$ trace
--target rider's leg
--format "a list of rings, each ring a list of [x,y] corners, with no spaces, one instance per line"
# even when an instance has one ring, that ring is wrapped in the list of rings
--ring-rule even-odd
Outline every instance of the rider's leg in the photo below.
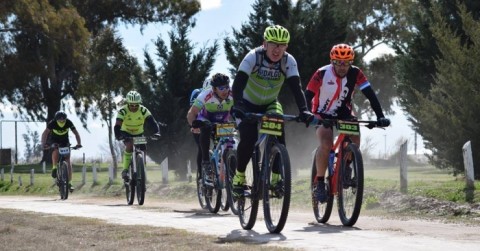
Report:
[[[326,128],[323,126],[319,126],[316,131],[317,138],[319,141],[319,146],[315,156],[316,167],[317,171],[316,177],[321,179],[325,177],[326,170],[327,168],[329,155],[331,148],[333,144],[333,130],[330,128]]]
[[[237,164],[236,173],[233,180],[233,186],[242,186],[245,182],[245,173],[246,167],[251,158],[254,149],[255,143],[258,137],[258,132],[257,123],[252,123],[242,122],[239,126],[240,140],[237,149]]]
[[[54,149],[52,152],[52,171],[51,176],[54,178],[58,177],[57,176],[57,165],[59,157],[58,149]]]
[[[207,125],[204,125],[200,130],[199,144],[201,149],[202,161],[202,167],[206,172],[206,182],[209,183],[213,182],[213,174],[210,162],[210,157],[209,153],[210,149],[210,144],[211,126]]]
[[[130,141],[124,141],[125,145],[125,150],[123,156],[123,163],[122,178],[125,179],[127,178],[128,171],[128,167],[132,158],[133,147],[133,143],[130,139]]]

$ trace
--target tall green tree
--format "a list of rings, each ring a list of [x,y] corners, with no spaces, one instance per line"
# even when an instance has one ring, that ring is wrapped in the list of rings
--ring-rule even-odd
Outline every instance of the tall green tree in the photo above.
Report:
[[[167,127],[161,129],[162,133],[161,140],[149,145],[149,156],[159,163],[168,155],[170,167],[175,170],[183,179],[186,172],[186,159],[190,158],[196,150],[196,146],[190,133],[186,119],[186,115],[189,108],[189,97],[192,90],[201,87],[203,82],[209,75],[215,61],[215,57],[219,48],[218,42],[214,41],[212,46],[199,48],[188,39],[191,24],[186,22],[176,24],[174,30],[169,32],[169,47],[160,36],[155,43],[158,59],[158,68],[150,55],[145,52],[145,63],[146,67],[145,74],[147,78],[143,84],[138,83],[139,90],[144,98],[144,104],[151,110],[152,114],[158,121],[166,123]]]
[[[109,148],[113,161],[114,173],[116,176],[117,164],[117,159],[115,145],[113,141],[113,126],[115,119],[117,108],[117,103],[124,104],[116,98],[133,89],[136,78],[141,78],[142,70],[138,63],[136,58],[129,54],[128,50],[124,46],[122,40],[112,27],[106,27],[94,37],[89,48],[89,65],[88,74],[84,77],[79,89],[78,95],[84,98],[81,99],[86,112],[80,113],[84,115],[88,113],[94,118],[99,117],[102,122],[106,125],[108,134],[109,144]],[[92,86],[96,87],[92,91]]]
[[[77,88],[79,76],[83,74],[87,63],[85,55],[88,43],[89,33],[85,26],[84,20],[78,13],[75,8],[69,4],[44,0],[20,0],[16,1],[3,1],[0,7],[1,43],[5,45],[0,56],[0,81],[2,85],[0,96],[5,97],[12,103],[20,107],[20,114],[35,120],[42,120],[48,111],[47,119],[51,119],[56,111],[62,109],[60,100],[65,97],[74,95]]]
[[[0,6],[0,44],[5,46],[0,48],[0,80],[5,88],[0,89],[0,96],[4,97],[21,108],[21,115],[36,120],[50,120],[56,111],[62,108],[61,100],[67,97],[79,99],[76,93],[80,79],[85,73],[88,67],[87,52],[88,41],[91,35],[96,36],[104,27],[121,23],[145,25],[154,22],[164,23],[190,19],[200,8],[199,2],[190,0],[148,0],[144,1],[132,0],[104,1],[82,0],[72,1],[32,0],[20,0],[16,1],[1,1]],[[87,121],[82,120],[85,127]],[[78,101],[75,106],[81,106]],[[86,111],[86,108],[78,111]],[[86,117],[84,113],[82,119]]]
[[[464,172],[462,147],[467,141],[471,141],[474,152],[480,145],[480,130],[477,126],[480,122],[477,112],[480,108],[480,89],[478,82],[480,75],[480,66],[477,62],[480,55],[480,20],[475,20],[464,5],[459,5],[458,17],[460,18],[462,31],[452,30],[445,17],[438,6],[434,7],[432,12],[433,16],[432,34],[435,39],[441,56],[435,60],[436,72],[434,76],[435,83],[426,96],[417,91],[417,96],[420,105],[411,113],[416,119],[418,128],[424,138],[428,142],[427,146],[433,153],[430,159],[437,167],[452,169],[455,174]],[[480,168],[476,164],[475,169],[476,179],[480,179]],[[480,156],[474,154],[474,163],[479,163]]]
[[[465,62],[459,62],[454,56],[462,57],[467,56],[471,57],[471,51],[462,50],[463,55],[448,55],[462,47],[468,48],[477,42],[472,34],[466,32],[472,27],[463,24],[467,19],[460,14],[457,1],[452,0],[438,1],[412,1],[407,9],[406,16],[408,17],[411,35],[405,42],[405,47],[397,47],[398,60],[396,76],[399,86],[400,103],[405,111],[410,115],[409,119],[418,133],[424,138],[426,148],[432,151],[431,160],[437,167],[450,169],[457,173],[463,172],[461,165],[460,140],[466,142],[467,138],[461,131],[460,118],[461,109],[454,111],[451,107],[449,95],[459,99],[451,102],[459,102],[467,99],[462,96],[455,96],[457,92],[453,91],[446,96],[442,93],[451,88],[457,88],[456,85],[460,79],[449,79],[452,86],[444,86],[447,78],[440,77],[439,73],[456,75],[456,71],[451,68],[439,68],[440,66],[445,67],[447,62],[442,60],[450,60],[453,65],[465,67]],[[465,10],[471,13],[471,20],[478,21],[480,16],[480,2],[464,0]],[[439,25],[453,35],[447,36],[439,32]],[[473,71],[469,68],[467,76],[471,76]],[[437,116],[440,111],[444,111],[442,117]],[[449,133],[456,133],[460,130],[459,134],[453,136]],[[471,94],[466,89],[464,95]],[[464,107],[471,107],[470,104]]]

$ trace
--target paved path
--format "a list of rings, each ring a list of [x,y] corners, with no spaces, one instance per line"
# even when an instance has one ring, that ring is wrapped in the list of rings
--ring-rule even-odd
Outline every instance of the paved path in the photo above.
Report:
[[[133,225],[145,225],[161,227],[171,227],[200,233],[213,235],[231,240],[240,239],[265,245],[275,245],[303,250],[420,250],[460,250],[464,251],[473,250],[480,250],[480,227],[476,227],[425,221],[412,220],[408,221],[390,220],[361,216],[355,227],[343,227],[339,221],[337,216],[333,214],[330,224],[326,225],[313,223],[313,214],[294,212],[290,214],[286,225],[281,234],[269,234],[262,220],[258,220],[252,231],[248,231],[241,228],[237,217],[227,212],[221,212],[215,216],[203,210],[195,209],[196,205],[180,204],[173,204],[147,201],[145,206],[129,206],[122,204],[123,200],[108,201],[102,200],[94,201],[71,197],[67,202],[48,197],[24,197],[0,196],[0,208],[6,208],[37,212],[41,213],[102,219],[109,223]]]

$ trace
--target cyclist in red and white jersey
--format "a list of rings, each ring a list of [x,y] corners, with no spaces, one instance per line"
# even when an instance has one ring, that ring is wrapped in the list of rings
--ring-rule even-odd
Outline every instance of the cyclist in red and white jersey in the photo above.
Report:
[[[323,119],[350,119],[355,118],[352,109],[352,101],[355,88],[358,88],[365,95],[376,115],[379,126],[388,126],[391,122],[384,115],[380,104],[369,82],[361,69],[353,65],[354,56],[355,56],[353,48],[346,44],[338,44],[333,46],[330,52],[330,56],[331,64],[323,66],[316,71],[311,78],[307,86],[305,93],[307,104],[313,113]],[[319,202],[325,202],[327,198],[324,179],[328,162],[329,154],[331,148],[333,144],[333,131],[331,126],[325,125],[317,127],[316,134],[319,141],[319,146],[315,158],[317,172],[314,189],[315,196]],[[360,141],[360,136],[353,136],[352,139],[359,147]]]

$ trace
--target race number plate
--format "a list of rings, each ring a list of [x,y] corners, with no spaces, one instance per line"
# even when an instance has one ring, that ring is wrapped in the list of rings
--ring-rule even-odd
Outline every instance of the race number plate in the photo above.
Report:
[[[225,123],[221,124],[217,124],[216,127],[216,136],[219,137],[229,137],[234,135],[235,128],[235,124],[233,123]]]
[[[59,148],[59,153],[62,155],[66,155],[70,153],[70,148],[68,147],[59,147],[58,150]]]
[[[283,131],[284,122],[283,118],[271,117],[267,116],[263,116],[262,119],[261,123],[261,127],[259,131],[261,133],[278,136],[281,136]]]
[[[352,135],[358,135],[360,134],[360,130],[358,122],[350,121],[338,121],[337,124],[337,128],[339,133],[347,134]]]
[[[147,140],[146,137],[142,136],[138,136],[140,137],[134,137],[133,140],[134,144],[147,144]]]

